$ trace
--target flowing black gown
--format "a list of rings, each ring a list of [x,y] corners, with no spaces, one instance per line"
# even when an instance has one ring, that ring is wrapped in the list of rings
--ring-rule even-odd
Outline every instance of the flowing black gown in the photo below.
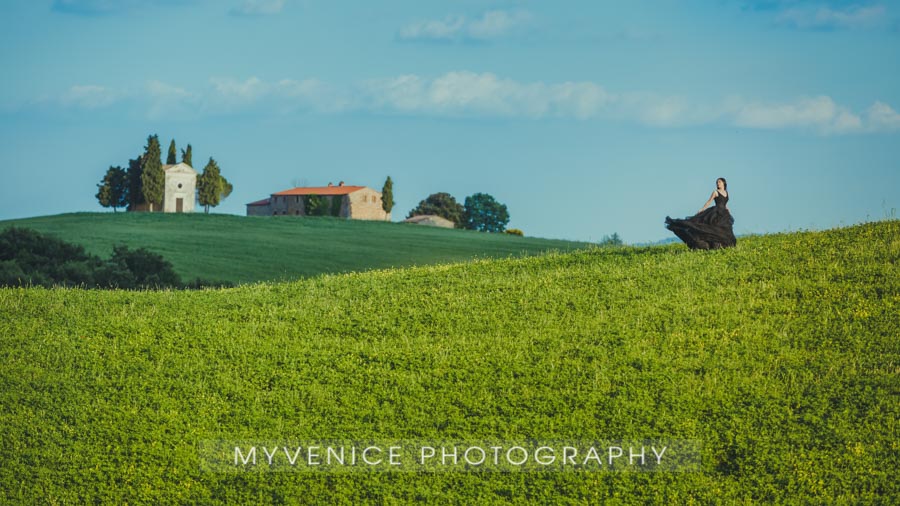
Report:
[[[728,197],[716,193],[715,205],[695,215],[684,219],[673,219],[667,216],[665,220],[666,227],[683,241],[690,249],[717,249],[725,247],[732,247],[736,245],[736,238],[733,232],[733,226],[734,220],[729,211],[725,206],[728,201]]]

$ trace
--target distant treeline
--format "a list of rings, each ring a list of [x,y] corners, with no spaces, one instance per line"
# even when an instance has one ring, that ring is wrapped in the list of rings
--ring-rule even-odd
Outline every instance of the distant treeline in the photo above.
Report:
[[[0,286],[42,286],[46,287],[61,286],[110,289],[159,289],[164,288],[187,289],[231,285],[227,283],[211,282],[199,279],[185,284],[174,270],[172,264],[159,255],[143,248],[131,249],[123,245],[115,246],[111,258],[105,259],[86,253],[82,246],[66,242],[30,229],[12,227],[0,232]]]

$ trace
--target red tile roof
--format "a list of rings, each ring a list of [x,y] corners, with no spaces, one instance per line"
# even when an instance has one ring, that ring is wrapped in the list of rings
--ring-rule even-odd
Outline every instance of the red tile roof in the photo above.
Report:
[[[271,199],[268,198],[264,199],[247,204],[245,205],[252,206],[261,206],[268,205],[270,204],[270,200]]]
[[[316,187],[299,187],[271,194],[275,196],[312,195],[345,195],[365,188],[365,186],[347,186],[349,185],[340,186],[334,185],[336,186]]]

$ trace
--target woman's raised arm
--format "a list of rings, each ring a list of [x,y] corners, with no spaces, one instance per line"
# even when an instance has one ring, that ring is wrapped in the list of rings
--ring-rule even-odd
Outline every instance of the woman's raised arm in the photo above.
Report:
[[[717,192],[715,191],[714,190],[708,200],[698,212],[697,214],[698,214],[708,207],[711,202],[713,202]]]

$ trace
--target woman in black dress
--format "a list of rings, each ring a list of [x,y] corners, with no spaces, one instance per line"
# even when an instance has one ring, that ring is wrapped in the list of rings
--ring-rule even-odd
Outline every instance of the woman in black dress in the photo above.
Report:
[[[707,201],[696,215],[682,219],[673,219],[667,216],[665,221],[666,227],[682,240],[690,249],[716,249],[736,246],[736,240],[732,229],[734,221],[727,207],[728,197],[726,178],[717,178],[716,183],[716,189]],[[715,206],[707,208],[711,202],[715,202]]]

